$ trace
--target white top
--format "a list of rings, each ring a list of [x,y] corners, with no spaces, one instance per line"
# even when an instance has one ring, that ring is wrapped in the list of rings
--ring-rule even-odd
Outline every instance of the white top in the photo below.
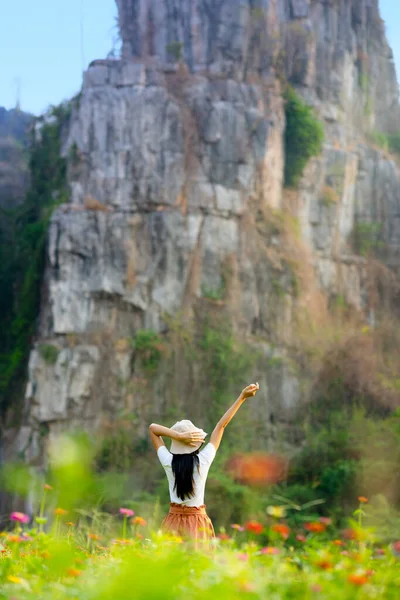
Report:
[[[175,481],[174,475],[172,469],[172,460],[173,456],[165,446],[160,446],[157,452],[160,462],[166,473],[169,485],[170,498],[171,502],[190,507],[198,507],[204,505],[204,499],[205,485],[209,469],[216,455],[216,449],[212,443],[208,443],[198,454],[199,460],[199,469],[195,468],[193,473],[194,485],[194,495],[182,501],[176,494],[174,489]]]

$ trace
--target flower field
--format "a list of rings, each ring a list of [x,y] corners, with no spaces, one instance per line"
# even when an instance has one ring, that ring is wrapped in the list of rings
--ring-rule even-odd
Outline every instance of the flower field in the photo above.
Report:
[[[80,600],[169,600],[262,599],[309,599],[400,598],[400,541],[396,541],[397,519],[395,515],[384,535],[379,527],[372,528],[368,512],[373,503],[365,497],[355,498],[353,514],[345,526],[332,515],[317,513],[315,501],[301,507],[284,501],[265,507],[263,516],[217,530],[217,537],[206,547],[196,547],[178,537],[167,537],[158,530],[163,514],[156,504],[143,515],[140,504],[128,500],[118,507],[111,499],[116,484],[105,485],[104,480],[93,472],[90,443],[65,438],[52,452],[47,482],[32,474],[22,465],[10,467],[3,473],[2,486],[21,497],[30,495],[30,514],[14,511],[4,521],[4,529],[0,534],[0,599],[15,600],[41,599]]]
[[[400,543],[392,543],[385,547],[377,545],[373,533],[362,526],[363,506],[368,500],[360,497],[360,507],[356,511],[357,521],[334,538],[330,518],[322,517],[314,522],[307,522],[295,532],[285,523],[282,507],[269,507],[269,512],[277,515],[267,524],[255,521],[232,525],[229,531],[221,531],[210,547],[195,549],[180,538],[165,537],[157,530],[151,531],[145,519],[128,508],[122,508],[114,516],[94,511],[68,511],[60,507],[52,510],[52,526],[46,531],[42,530],[48,525],[48,517],[44,517],[45,500],[53,491],[46,485],[39,515],[31,520],[25,513],[15,512],[10,515],[11,530],[1,533],[0,552],[0,598],[18,600],[38,598],[89,600],[114,599],[176,599],[293,598],[299,599],[324,598],[399,598],[400,587]]]

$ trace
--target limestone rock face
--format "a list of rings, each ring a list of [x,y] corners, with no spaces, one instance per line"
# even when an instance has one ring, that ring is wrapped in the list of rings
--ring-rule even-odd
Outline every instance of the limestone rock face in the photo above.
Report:
[[[141,329],[165,332],[169,317],[197,318],[203,302],[214,302],[214,311],[222,311],[239,335],[261,345],[264,367],[258,378],[263,383],[257,402],[256,418],[261,437],[272,440],[275,425],[290,416],[302,400],[303,387],[286,353],[293,340],[293,314],[299,307],[292,262],[309,271],[308,285],[329,297],[341,294],[349,304],[368,314],[370,308],[366,263],[353,244],[358,224],[380,224],[374,232],[386,249],[382,258],[389,266],[400,259],[400,173],[393,158],[367,143],[365,133],[374,129],[388,133],[400,127],[395,69],[379,15],[377,0],[258,0],[117,0],[123,49],[122,60],[95,60],[85,74],[79,106],[74,109],[63,152],[69,159],[70,202],[55,211],[49,233],[46,290],[40,315],[40,341],[32,351],[26,399],[26,429],[46,424],[51,434],[80,421],[90,428],[98,427],[105,414],[114,417],[123,408],[135,411],[143,433],[146,421],[169,409],[168,380],[161,375],[152,399],[145,404],[141,390],[132,394],[126,386],[137,374],[135,351],[130,342]],[[325,131],[324,153],[309,162],[297,192],[283,190],[285,121],[281,81],[286,77],[323,120]],[[40,354],[41,342],[57,347],[57,360],[50,365]],[[290,238],[285,216],[290,210],[300,225]],[[40,444],[31,443],[34,455]]]

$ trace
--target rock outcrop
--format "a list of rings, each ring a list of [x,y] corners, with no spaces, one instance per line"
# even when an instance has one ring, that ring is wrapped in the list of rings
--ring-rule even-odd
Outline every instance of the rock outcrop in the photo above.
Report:
[[[117,0],[123,49],[121,60],[96,60],[86,71],[78,107],[74,109],[63,149],[69,161],[70,202],[55,211],[49,233],[46,287],[40,319],[40,339],[31,354],[26,400],[26,417],[15,446],[26,446],[29,461],[40,454],[39,426],[51,435],[76,423],[94,429],[128,407],[138,418],[140,436],[147,420],[170,407],[168,379],[163,378],[152,396],[128,385],[137,375],[134,346],[129,343],[140,329],[167,330],[167,317],[179,315],[185,320],[197,319],[205,302],[228,317],[236,332],[261,350],[264,358],[258,378],[262,384],[254,413],[261,436],[271,441],[276,424],[300,405],[303,385],[287,354],[294,341],[294,312],[304,309],[312,293],[319,293],[323,303],[338,295],[373,321],[374,314],[368,282],[368,266],[353,243],[360,223],[378,238],[385,264],[397,268],[400,246],[400,172],[393,158],[367,141],[368,132],[390,133],[400,129],[400,113],[395,69],[376,0],[258,0]],[[283,189],[285,112],[282,94],[285,80],[291,83],[324,123],[325,139],[323,154],[310,161],[297,192]],[[57,349],[52,362],[40,351],[44,343]]]

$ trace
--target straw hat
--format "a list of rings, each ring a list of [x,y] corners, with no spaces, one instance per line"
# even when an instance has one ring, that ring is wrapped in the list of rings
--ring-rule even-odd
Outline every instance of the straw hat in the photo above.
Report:
[[[194,452],[200,448],[203,442],[199,442],[196,446],[190,445],[180,441],[172,440],[170,451],[173,454],[189,454]],[[190,420],[182,420],[174,424],[171,429],[177,432],[182,433],[198,432],[203,434],[205,438],[208,434],[201,429],[197,428]]]

